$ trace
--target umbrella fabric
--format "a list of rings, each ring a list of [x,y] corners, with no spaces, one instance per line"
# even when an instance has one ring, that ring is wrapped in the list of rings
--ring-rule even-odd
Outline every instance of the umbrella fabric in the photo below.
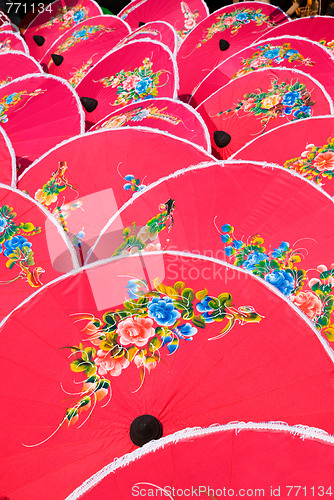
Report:
[[[252,139],[271,129],[275,128],[284,123],[302,119],[312,116],[329,114],[333,113],[333,101],[321,84],[311,76],[296,69],[272,68],[270,69],[261,69],[234,80],[217,91],[200,104],[196,109],[201,114],[209,129],[214,155],[219,158],[226,159]]]
[[[144,24],[145,25],[138,28],[123,39],[118,45],[119,46],[131,41],[143,38],[151,38],[151,39],[162,43],[167,46],[174,55],[176,55],[177,49],[177,36],[175,31],[173,27],[168,23],[164,21],[155,21]]]
[[[1,86],[19,77],[23,76],[27,74],[38,73],[43,73],[42,69],[38,62],[33,58],[22,52],[18,51],[9,51],[0,55],[0,86]]]
[[[88,249],[92,246],[104,226],[118,209],[136,193],[160,177],[201,162],[213,161],[213,157],[203,149],[196,145],[167,134],[143,127],[128,127],[109,130],[101,130],[73,138],[56,147],[35,162],[20,178],[19,185],[20,189],[26,191],[39,202],[43,204],[64,223],[73,242],[81,248],[83,258],[86,258]],[[65,163],[61,168],[59,161]]]
[[[299,69],[317,79],[325,88],[332,98],[334,95],[334,59],[325,48],[317,43],[301,37],[291,37],[283,36],[275,38],[269,38],[242,50],[229,58],[218,66],[203,80],[195,91],[189,103],[193,106],[197,106],[213,93],[226,84],[231,80],[253,72],[261,68],[274,68],[278,67],[293,68]]]
[[[15,25],[11,23],[7,23],[9,24],[3,23],[5,24],[0,25],[0,32],[5,31],[9,31],[20,34],[19,33],[19,29]]]
[[[50,73],[68,80],[73,87],[76,87],[88,71],[109,51],[130,32],[130,28],[125,23],[115,16],[95,16],[79,23],[75,26],[65,32],[50,48],[41,61],[42,66]]]
[[[157,253],[123,258],[81,270],[44,287],[11,315],[1,327],[2,369],[10,375],[10,384],[1,384],[2,407],[1,416],[1,452],[2,493],[16,500],[41,498],[46,490],[52,491],[53,500],[63,499],[86,479],[116,458],[136,449],[129,435],[131,423],[141,415],[151,415],[161,423],[163,436],[193,425],[203,426],[240,420],[255,421],[279,420],[289,423],[320,427],[333,433],[333,355],[314,329],[301,317],[297,309],[249,273],[199,256]],[[21,342],[15,350],[12,346],[17,334]]]
[[[0,127],[0,182],[15,187],[16,185],[16,166],[15,153],[13,149],[12,145],[6,133],[2,127]]]
[[[118,15],[130,25],[132,29],[135,29],[143,23],[148,23],[154,21],[165,21],[171,24],[176,31],[180,43],[199,23],[209,15],[209,11],[206,3],[202,0],[189,0],[176,2],[172,0],[166,0],[163,2],[157,2],[154,0],[148,0],[144,1],[132,2],[121,11]]]
[[[86,104],[85,114],[86,118],[86,124],[89,128],[106,116],[112,111],[123,106],[146,98],[165,97],[176,98],[178,78],[176,63],[174,57],[168,48],[159,42],[145,40],[126,43],[127,44],[106,54],[84,77],[76,88],[78,94],[85,106],[85,100],[89,99],[88,103],[93,105],[90,109]]]
[[[3,25],[11,24],[10,18],[7,16],[3,10],[0,10],[0,28]]]
[[[0,88],[0,122],[11,141],[15,151],[18,167],[22,170],[42,154],[61,141],[84,131],[84,118],[81,104],[72,87],[63,80],[51,75],[33,74],[18,78]]]
[[[260,34],[268,32],[270,28],[286,21],[287,17],[281,10],[273,6],[259,2],[243,2],[242,5],[238,3],[221,8],[206,18],[189,34],[179,50],[177,58],[180,76],[180,83],[179,96],[185,99],[191,95],[194,89],[205,77],[215,67],[233,54],[253,43]]]
[[[249,270],[275,286],[282,294],[297,305],[301,310],[330,341],[334,340],[334,279],[333,258],[334,230],[330,222],[334,216],[334,206],[333,199],[313,183],[289,170],[272,164],[237,161],[192,167],[182,172],[177,172],[157,182],[129,201],[113,216],[90,251],[94,259],[107,258],[125,251],[130,252],[136,251],[138,231],[134,230],[125,236],[118,232],[122,224],[129,229],[136,226],[140,228],[156,214],[157,203],[170,199],[175,201],[173,216],[174,224],[170,231],[159,232],[159,243],[163,249],[188,251],[212,256]],[[141,243],[143,248],[150,243],[148,239]]]
[[[0,316],[1,320],[23,301],[43,285],[78,266],[75,252],[61,227],[45,208],[41,206],[28,196],[17,190],[3,184],[0,184],[0,291]]]
[[[89,131],[127,126],[146,126],[161,130],[185,139],[202,147],[209,152],[211,151],[210,138],[207,128],[201,116],[191,107],[179,101],[166,98],[159,98],[155,99],[146,99],[140,103],[135,103],[125,106],[120,110],[115,111],[93,126]]]
[[[314,117],[301,121],[294,122],[283,125],[251,141],[233,155],[233,159],[256,160],[276,163],[297,173],[313,182],[319,186],[330,195],[334,197],[334,184],[333,180],[334,162],[334,116],[324,116],[322,117]]]
[[[293,36],[301,36],[317,42],[321,44],[333,54],[334,48],[334,38],[333,34],[334,30],[334,21],[333,17],[323,16],[313,16],[294,20],[293,22],[284,24],[273,29],[260,37],[255,41],[259,42],[262,38],[284,36],[284,35]]]
[[[33,19],[24,32],[24,37],[29,47],[30,54],[39,61],[55,41],[67,30],[90,17],[102,15],[102,11],[99,5],[93,0],[66,0],[65,11],[62,0],[58,0],[48,5],[40,10],[38,15]]]
[[[27,45],[24,40],[20,35],[15,33],[12,31],[3,30],[5,31],[0,31],[0,54],[6,53],[12,50],[19,51],[29,54],[29,50]]]
[[[209,498],[216,500],[225,496],[250,496],[267,498],[278,496],[286,498],[299,492],[305,497],[320,496],[326,492],[329,496],[332,492],[331,480],[334,464],[333,437],[318,429],[309,429],[303,426],[290,426],[280,423],[233,423],[207,429],[191,428],[185,429],[117,459],[85,482],[66,500],[108,498],[108,494],[112,491],[114,496],[121,500],[131,500],[135,496],[148,496],[174,499],[188,496],[205,500]]]

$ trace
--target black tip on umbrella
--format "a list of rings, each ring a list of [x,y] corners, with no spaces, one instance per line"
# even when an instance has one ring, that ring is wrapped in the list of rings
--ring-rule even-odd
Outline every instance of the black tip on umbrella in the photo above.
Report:
[[[230,143],[231,140],[231,136],[227,133],[223,131],[215,131],[214,134],[214,141],[217,147],[222,148],[226,146]]]
[[[98,104],[98,102],[96,99],[87,97],[80,97],[80,100],[83,106],[88,113],[93,112],[96,108]]]
[[[161,422],[155,417],[151,415],[142,415],[134,419],[130,427],[130,439],[135,445],[140,447],[152,440],[156,440],[161,438],[163,434],[163,430]]]
[[[146,25],[145,24],[145,23],[140,21],[138,25],[139,25],[139,27]]]
[[[53,61],[56,66],[60,66],[62,63],[64,59],[64,57],[58,54],[51,54],[51,57]]]
[[[226,50],[230,47],[230,43],[227,40],[221,39],[219,41],[219,47],[221,51],[225,51]]]
[[[33,39],[38,46],[42,46],[45,42],[45,38],[42,36],[38,35],[34,35],[33,38]]]

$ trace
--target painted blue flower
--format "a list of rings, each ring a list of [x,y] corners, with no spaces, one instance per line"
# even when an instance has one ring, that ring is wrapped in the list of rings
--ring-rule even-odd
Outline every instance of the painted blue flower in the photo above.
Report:
[[[196,327],[193,327],[190,323],[187,323],[180,325],[176,328],[173,329],[173,332],[181,339],[190,341],[197,332],[198,331]]]
[[[295,280],[291,274],[283,270],[275,270],[265,276],[265,280],[277,288],[285,295],[289,296],[295,288]]]
[[[297,118],[299,118],[299,114],[301,113],[306,115],[309,116],[311,115],[311,107],[309,106],[301,106],[292,114]]]
[[[5,218],[0,216],[0,234],[4,231],[7,225],[7,222]]]
[[[233,255],[235,252],[233,247],[229,246],[225,248],[224,251],[228,257]]]
[[[263,56],[269,59],[275,59],[278,55],[279,57],[279,49],[272,49],[264,52]]]
[[[144,77],[136,84],[135,89],[136,93],[141,94],[146,92],[150,87],[152,83],[152,79],[148,77]]]
[[[285,114],[285,115],[289,115],[292,114],[293,110],[293,107],[287,107],[283,110]]]
[[[240,249],[243,245],[243,241],[239,240],[233,240],[232,243],[233,248],[238,249]]]
[[[239,13],[236,17],[237,20],[240,21],[244,21],[249,22],[247,15],[248,14],[243,13]]]
[[[176,310],[171,299],[169,297],[159,298],[154,297],[151,301],[148,306],[148,316],[156,321],[158,325],[165,326],[170,326],[174,324],[176,320],[180,318],[181,316],[180,312]]]
[[[206,323],[210,323],[214,321],[215,320],[211,318],[212,314],[213,308],[209,306],[209,302],[214,299],[210,296],[206,296],[201,302],[197,303],[196,307],[197,311],[201,313],[201,315],[206,322]]]
[[[283,256],[284,252],[286,252],[289,248],[289,243],[285,242],[281,242],[281,243],[277,249],[275,247],[274,250],[272,253],[272,257],[277,258],[279,258]]]
[[[75,23],[79,23],[85,16],[85,15],[83,10],[81,10],[77,11],[73,16],[73,19]]]
[[[290,59],[288,58],[295,54],[298,54],[298,51],[294,49],[290,49],[284,54],[284,58],[286,59]]]
[[[244,268],[251,271],[255,269],[257,264],[258,264],[263,261],[269,259],[269,256],[262,252],[252,252],[247,255],[247,258],[243,265]]]
[[[138,294],[139,288],[138,281],[133,279],[128,281],[128,285],[126,287],[128,295],[130,298],[131,299],[138,299],[139,295]]]
[[[145,109],[145,110],[140,111],[139,113],[131,118],[131,121],[138,122],[136,121],[141,121],[150,115],[150,111]]]
[[[300,98],[300,93],[296,91],[290,91],[283,97],[282,104],[285,106],[293,106],[296,102],[296,100]]]
[[[13,238],[9,240],[4,243],[5,248],[4,255],[7,257],[17,249],[23,250],[21,249],[24,247],[28,247],[29,249],[32,245],[27,239],[21,236],[14,236]]]
[[[151,94],[146,95],[143,99],[144,100],[151,99],[155,97]]]
[[[87,38],[87,30],[85,29],[83,29],[77,32],[73,35],[75,39],[76,38],[78,39],[81,38]]]
[[[10,95],[6,97],[5,101],[7,104],[11,104],[13,101],[16,94],[17,93],[14,93],[10,94]]]

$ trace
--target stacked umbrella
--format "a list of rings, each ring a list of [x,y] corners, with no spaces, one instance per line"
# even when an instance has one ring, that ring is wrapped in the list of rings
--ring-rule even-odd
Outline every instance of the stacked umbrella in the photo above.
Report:
[[[0,228],[1,360],[6,382],[2,384],[0,494],[11,500],[97,498],[127,499],[136,496],[219,498],[223,496],[330,496],[334,441],[333,410],[334,270],[332,262],[334,208],[331,184],[334,170],[332,18],[319,17],[290,21],[282,11],[266,3],[250,2],[230,5],[210,14],[203,0],[173,1],[134,0],[117,16],[103,14],[95,1],[56,1],[30,16],[19,32],[5,15],[0,17]]]

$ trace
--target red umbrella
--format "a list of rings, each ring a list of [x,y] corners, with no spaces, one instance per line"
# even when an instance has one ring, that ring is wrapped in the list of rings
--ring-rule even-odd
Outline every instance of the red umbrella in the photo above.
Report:
[[[92,259],[104,259],[123,252],[132,252],[136,246],[137,227],[141,228],[156,214],[157,202],[171,199],[176,201],[173,216],[174,224],[170,231],[160,231],[159,243],[163,249],[189,251],[212,256],[249,270],[275,286],[283,295],[296,304],[316,325],[328,339],[334,340],[334,277],[333,260],[334,230],[329,222],[334,214],[333,199],[313,183],[285,168],[262,162],[245,162],[237,161],[194,166],[161,179],[130,200],[112,217],[91,249]],[[128,228],[129,234],[120,235],[119,228],[123,225]],[[151,244],[148,238],[142,246]]]
[[[63,140],[82,132],[84,128],[84,116],[78,97],[71,86],[65,81],[57,77],[43,74],[32,74],[16,79],[0,88],[0,122],[12,142],[17,159],[18,165],[21,169],[26,167],[43,153]]]
[[[117,459],[91,477],[69,496],[66,500],[108,498],[110,491],[120,500],[132,500],[134,496],[150,496],[172,499],[186,497],[217,500],[224,496],[255,497],[271,498],[295,496],[299,492],[301,496],[308,498],[333,494],[332,473],[334,465],[333,437],[319,429],[311,429],[301,425],[292,427],[282,423],[247,423],[239,422],[205,429],[195,428],[185,429]]]
[[[312,77],[296,69],[272,68],[270,69],[261,69],[234,80],[217,91],[200,104],[196,109],[202,116],[208,127],[210,133],[212,146],[215,156],[224,159],[230,156],[253,138],[284,123],[313,116],[333,113],[333,101],[321,84]]]
[[[275,38],[269,38],[259,43],[246,48],[224,61],[214,69],[207,76],[198,86],[189,102],[193,106],[197,106],[221,87],[227,84],[231,80],[262,68],[274,68],[278,67],[293,68],[299,69],[317,79],[325,88],[330,95],[334,97],[334,59],[325,48],[314,42],[301,37],[292,37],[283,36]]]
[[[1,26],[11,24],[10,18],[7,16],[3,10],[0,10],[0,27],[3,27]]]
[[[202,0],[191,0],[176,2],[172,0],[166,0],[163,2],[157,2],[154,0],[148,0],[144,1],[140,0],[131,3],[122,10],[118,15],[124,20],[128,22],[132,29],[136,29],[139,26],[154,21],[166,21],[172,25],[176,31],[179,39],[179,43],[197,26],[200,21],[204,19],[210,14],[206,3]]]
[[[238,420],[255,421],[281,420],[291,425],[300,423],[333,432],[333,353],[293,305],[286,302],[271,288],[249,273],[208,258],[186,254],[158,252],[109,261],[77,271],[46,286],[13,312],[1,328],[2,370],[10,375],[10,384],[1,384],[2,408],[0,417],[2,457],[0,461],[2,493],[12,498],[41,498],[46,490],[52,491],[53,500],[63,499],[86,479],[116,458],[155,437],[165,436],[189,426],[206,426]],[[132,432],[139,422],[148,434]],[[12,341],[20,338],[19,344],[14,350]],[[155,230],[152,221],[146,230]]]
[[[4,30],[0,32],[0,54],[6,53],[12,50],[19,51],[29,54],[29,50],[27,45],[24,40],[20,35],[13,32],[13,31]]]
[[[149,184],[156,181],[159,177],[200,162],[212,161],[213,157],[200,147],[186,141],[159,131],[143,127],[111,129],[101,130],[72,138],[57,146],[40,158],[24,172],[19,181],[19,187],[48,208],[65,224],[69,234],[82,251],[82,257],[85,258],[89,249],[95,241],[103,227],[117,210],[135,194]]]
[[[127,126],[146,126],[161,130],[185,139],[202,147],[209,152],[211,152],[210,137],[206,126],[201,116],[191,107],[179,101],[168,98],[146,99],[140,103],[135,103],[125,106],[120,110],[115,111],[107,116],[91,128],[90,131]]]
[[[27,74],[40,73],[44,73],[39,63],[33,58],[22,52],[18,51],[9,51],[0,55],[0,86],[1,86],[19,77],[23,76]]]
[[[115,16],[96,16],[83,21],[65,32],[51,47],[41,60],[41,63],[49,73],[59,76],[69,81],[75,88],[86,73],[109,51],[130,32],[130,28],[125,23]]]
[[[9,31],[20,34],[19,33],[19,30],[16,25],[15,25],[11,23],[7,23],[9,24],[4,23],[4,24],[0,25],[0,32],[5,31]],[[1,21],[0,23],[1,24]]]
[[[151,38],[151,39],[162,43],[168,47],[174,55],[176,55],[177,49],[177,36],[175,31],[173,27],[168,23],[164,21],[153,21],[146,24],[138,28],[123,39],[118,45],[118,47],[130,41],[137,40],[143,38]]]
[[[179,95],[184,99],[192,93],[194,89],[205,77],[214,68],[225,59],[254,42],[261,33],[268,33],[269,28],[286,21],[287,17],[281,10],[269,4],[258,2],[245,2],[226,6],[213,13],[205,19],[189,34],[179,50],[177,58],[180,76],[180,84]]]
[[[178,80],[178,76],[175,58],[167,47],[157,41],[143,39],[128,43],[122,47],[109,52],[88,72],[76,88],[78,94],[85,108],[87,125],[91,126],[106,116],[113,110],[121,107],[132,102],[137,102],[145,98],[166,97],[176,98]]]
[[[6,133],[2,127],[0,127],[0,182],[15,187],[16,185],[16,164],[15,153],[13,149],[12,145]]]
[[[52,3],[44,5],[39,4],[35,7],[38,11],[38,15],[33,19],[24,32],[24,37],[29,47],[30,53],[39,61],[45,53],[57,39],[60,36],[67,30],[90,17],[102,15],[102,11],[99,5],[93,0],[66,0],[66,5],[63,0],[57,0]]]

